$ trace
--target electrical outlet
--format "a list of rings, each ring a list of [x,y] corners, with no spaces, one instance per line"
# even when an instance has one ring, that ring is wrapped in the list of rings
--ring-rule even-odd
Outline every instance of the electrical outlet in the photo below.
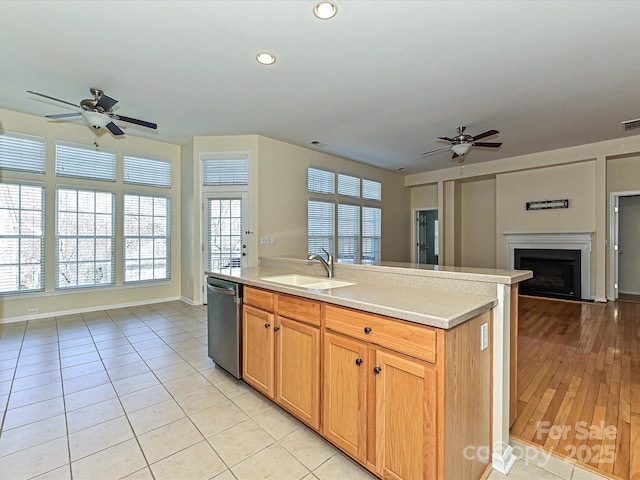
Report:
[[[269,244],[270,240],[268,236],[263,236],[265,237],[261,237],[261,242],[259,242],[263,245],[265,245]]]
[[[270,239],[270,241],[271,245],[275,245],[276,243],[276,237],[274,236],[273,235]]]
[[[27,310],[27,314],[32,315],[38,314],[39,311],[38,308],[32,308]]]
[[[485,350],[489,345],[489,334],[488,323],[485,323],[481,325],[481,350]]]

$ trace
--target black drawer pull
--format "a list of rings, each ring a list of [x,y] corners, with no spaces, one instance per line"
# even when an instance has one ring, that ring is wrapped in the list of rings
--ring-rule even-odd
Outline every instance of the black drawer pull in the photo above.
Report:
[[[370,327],[365,327],[364,329],[364,333],[366,334],[370,334],[372,330],[372,328]]]

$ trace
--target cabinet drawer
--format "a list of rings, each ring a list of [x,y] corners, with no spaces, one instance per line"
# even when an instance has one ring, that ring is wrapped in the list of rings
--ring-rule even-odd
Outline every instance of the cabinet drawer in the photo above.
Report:
[[[431,327],[419,325],[374,314],[367,313],[331,305],[326,305],[326,328],[418,358],[434,363],[436,359],[436,331]]]
[[[292,296],[282,295],[278,295],[278,314],[289,318],[302,321],[316,326],[320,326],[320,302]]]
[[[269,312],[274,312],[274,294],[270,292],[264,290],[251,287],[244,287],[244,304],[253,306]]]

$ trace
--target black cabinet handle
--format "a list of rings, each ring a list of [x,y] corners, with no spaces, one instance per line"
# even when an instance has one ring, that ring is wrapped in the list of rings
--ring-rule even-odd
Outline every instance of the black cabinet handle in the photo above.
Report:
[[[355,360],[356,365],[360,366],[363,362],[363,359],[361,358],[359,358]]]
[[[377,365],[374,369],[374,373],[377,374],[379,374],[382,370],[382,368],[378,366]]]
[[[366,334],[370,334],[372,330],[372,328],[370,327],[365,327],[364,329],[364,333]]]
[[[265,323],[264,327],[267,328],[269,328],[271,326],[270,323]]]
[[[274,331],[279,331],[280,329],[280,327],[274,327]]]

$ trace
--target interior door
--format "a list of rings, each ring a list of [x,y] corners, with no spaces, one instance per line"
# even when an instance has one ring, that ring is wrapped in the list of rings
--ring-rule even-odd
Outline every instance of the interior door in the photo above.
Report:
[[[415,228],[416,236],[416,253],[415,258],[417,263],[422,264],[427,264],[438,265],[438,259],[439,240],[438,235],[438,213],[437,209],[430,209],[428,210],[420,210],[416,212],[416,224]]]

